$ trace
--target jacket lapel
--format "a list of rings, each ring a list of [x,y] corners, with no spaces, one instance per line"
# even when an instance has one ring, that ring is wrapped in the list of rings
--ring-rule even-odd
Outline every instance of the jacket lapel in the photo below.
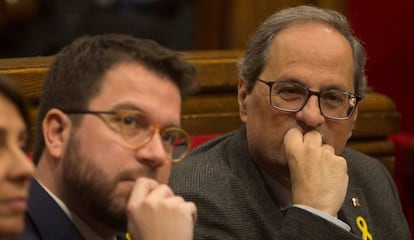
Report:
[[[32,220],[41,236],[42,239],[56,239],[75,240],[79,240],[83,239],[77,229],[72,222],[64,212],[49,195],[40,185],[36,180],[33,180],[31,184],[30,191],[30,196],[28,204],[28,209],[27,214]]]
[[[348,190],[345,200],[340,212],[338,213],[338,217],[343,221],[347,223],[351,228],[351,232],[359,236],[366,236],[372,234],[369,227],[372,220],[368,213],[368,205],[366,200],[364,194],[360,188],[350,186]]]

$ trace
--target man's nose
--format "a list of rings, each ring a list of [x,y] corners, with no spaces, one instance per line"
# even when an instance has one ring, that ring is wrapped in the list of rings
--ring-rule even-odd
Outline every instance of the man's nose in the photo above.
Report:
[[[171,157],[169,153],[167,152],[165,148],[162,140],[162,136],[160,135],[159,131],[156,131],[152,134],[154,134],[151,139],[147,144],[140,148],[136,150],[136,156],[139,162],[146,165],[153,167],[159,167],[163,165],[169,161],[171,162]]]
[[[319,106],[319,100],[318,96],[314,95],[311,95],[301,110],[296,113],[296,118],[301,121],[305,123],[307,125],[311,127],[316,127],[323,123],[325,121],[325,117],[322,115],[321,110]]]

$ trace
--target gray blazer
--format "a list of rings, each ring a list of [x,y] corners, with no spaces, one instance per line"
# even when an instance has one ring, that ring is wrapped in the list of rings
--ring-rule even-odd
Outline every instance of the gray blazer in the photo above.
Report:
[[[362,239],[363,232],[367,232],[376,240],[411,240],[407,223],[401,208],[397,191],[392,178],[382,164],[377,160],[363,154],[347,148],[343,154],[348,163],[349,185],[346,198],[338,217],[351,227],[351,233],[312,213],[295,207],[289,208],[286,212],[282,212],[270,193],[256,165],[249,155],[246,138],[245,127],[242,128],[206,143],[196,149],[181,163],[174,165],[170,180],[170,185],[176,193],[196,203],[198,211],[198,218],[195,230],[195,239],[316,239]],[[358,198],[360,207],[355,207],[351,198]],[[366,224],[362,222],[357,226],[357,217],[362,215]]]

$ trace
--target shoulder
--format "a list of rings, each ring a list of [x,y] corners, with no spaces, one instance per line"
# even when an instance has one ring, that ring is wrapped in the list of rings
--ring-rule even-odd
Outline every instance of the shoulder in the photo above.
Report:
[[[359,172],[374,171],[374,173],[383,173],[388,172],[388,171],[384,165],[382,164],[380,160],[374,158],[363,153],[346,147],[342,155],[347,161],[349,170],[352,174],[352,172],[358,173]]]
[[[225,176],[229,174],[230,168],[230,163],[234,158],[234,154],[241,150],[236,146],[238,141],[242,141],[236,130],[234,131],[218,137],[203,144],[192,150],[186,158],[181,162],[173,165],[171,176],[172,179],[179,178],[186,178],[209,179],[213,174],[216,177]]]
[[[79,232],[70,219],[62,209],[42,186],[35,180],[33,180],[30,187],[28,204],[28,208],[25,221],[26,225],[21,239],[52,239],[79,240],[83,239]]]
[[[251,175],[251,172],[256,173],[256,170],[248,152],[247,144],[244,134],[244,128],[231,132],[203,144],[196,148],[180,163],[173,165],[169,182],[169,184],[176,193],[184,195],[203,195],[203,199],[207,194],[210,198],[212,193],[216,195],[224,194],[242,188],[246,185],[247,172]]]
[[[394,196],[398,195],[395,184],[393,178],[391,174],[380,160],[376,159],[358,151],[346,148],[343,153],[343,157],[347,160],[348,166],[348,171],[350,179],[350,183],[359,185],[361,187],[373,190],[390,191]]]

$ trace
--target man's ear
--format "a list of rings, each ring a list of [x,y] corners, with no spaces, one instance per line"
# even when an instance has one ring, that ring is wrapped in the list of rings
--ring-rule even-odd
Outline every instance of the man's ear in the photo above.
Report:
[[[239,79],[238,88],[238,101],[240,117],[242,122],[246,122],[247,118],[247,106],[246,101],[247,103],[247,94],[248,96],[247,89],[247,81],[242,78]]]
[[[56,158],[61,158],[65,150],[67,142],[70,137],[71,130],[72,126],[70,118],[64,113],[60,109],[53,109],[49,110],[44,119],[42,125],[45,144],[45,148],[48,152],[51,157]]]

